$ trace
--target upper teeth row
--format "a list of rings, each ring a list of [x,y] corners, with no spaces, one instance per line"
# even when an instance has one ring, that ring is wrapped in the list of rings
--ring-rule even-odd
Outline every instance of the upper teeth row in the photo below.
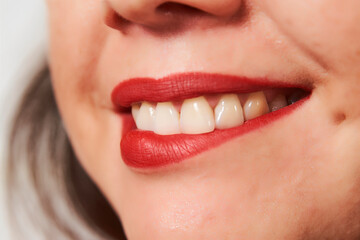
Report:
[[[180,113],[175,107],[172,102],[160,102],[155,105],[148,102],[144,102],[132,105],[132,114],[138,129],[152,131],[161,135],[167,135],[183,133],[188,134],[197,134],[210,132],[216,129],[223,129],[235,127],[243,124],[245,120],[249,120],[278,109],[287,106],[287,101],[284,95],[280,94],[275,97],[268,106],[266,98],[263,92],[256,92],[248,95],[244,105],[242,106],[237,94],[223,94],[213,110],[204,96],[184,100],[181,107]]]

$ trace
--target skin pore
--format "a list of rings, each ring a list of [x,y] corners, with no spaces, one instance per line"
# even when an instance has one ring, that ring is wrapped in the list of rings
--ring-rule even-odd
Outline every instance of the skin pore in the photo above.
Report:
[[[47,0],[49,12],[50,42],[50,65],[54,90],[59,108],[72,145],[81,164],[109,201],[122,222],[128,239],[357,239],[360,235],[360,72],[360,2],[353,0],[307,0],[303,1],[287,0],[179,0],[168,2],[164,0],[76,0]],[[265,127],[233,139],[187,160],[170,170],[146,174],[132,170],[122,162],[119,146],[123,129],[118,113],[113,110],[110,95],[114,87],[122,81],[134,77],[160,78],[178,72],[204,72],[275,79],[292,84],[304,84],[312,87],[311,97],[301,108]],[[115,13],[122,17],[119,21],[112,21],[108,16]]]

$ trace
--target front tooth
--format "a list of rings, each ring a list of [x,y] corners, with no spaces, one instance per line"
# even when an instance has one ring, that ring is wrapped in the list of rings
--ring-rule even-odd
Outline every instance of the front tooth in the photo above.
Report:
[[[223,129],[230,128],[241,125],[244,121],[243,112],[243,110],[237,95],[235,94],[225,94],[227,95],[223,95],[220,99],[219,102],[215,108],[215,114],[216,128],[219,129]]]
[[[162,103],[158,103],[156,107],[156,111],[155,124],[154,132],[160,135],[165,135],[176,134],[180,133],[179,120],[179,114],[171,102],[164,102]]]
[[[143,130],[154,131],[155,110],[154,106],[151,104],[147,102],[143,102],[140,107],[138,111],[136,109],[136,104],[133,108],[133,114],[134,118],[137,128]]]
[[[249,95],[247,101],[245,102],[244,109],[245,120],[250,120],[265,114],[269,112],[269,107],[267,103],[266,98],[263,92],[259,91],[261,92],[256,92]]]
[[[276,111],[282,108],[287,106],[287,101],[285,96],[281,94],[278,95],[270,102],[269,107],[271,111],[272,112]]]
[[[204,97],[197,97],[199,98],[188,99],[183,102],[181,110],[180,123],[181,132],[189,134],[197,134],[209,132],[213,131],[215,127],[214,114],[212,109],[207,101]]]

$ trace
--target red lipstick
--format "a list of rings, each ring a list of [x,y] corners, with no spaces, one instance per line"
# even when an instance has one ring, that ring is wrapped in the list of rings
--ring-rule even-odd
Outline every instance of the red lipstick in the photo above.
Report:
[[[233,138],[264,126],[292,112],[309,98],[309,96],[289,106],[248,121],[238,127],[222,130],[216,130],[212,132],[203,134],[195,134],[158,135],[149,131],[138,131],[132,118],[129,114],[123,115],[123,135],[120,145],[123,161],[130,167],[146,169],[149,168],[156,168],[180,162],[207,150],[215,147]],[[171,75],[161,79],[143,78],[137,78],[128,80],[121,83],[115,87],[112,93],[112,100],[115,107],[121,110],[128,108],[134,103],[142,101],[158,102],[171,101],[176,101],[208,94],[221,93],[246,93],[258,91],[270,88],[299,88],[309,92],[310,86],[296,86],[276,81],[271,81],[263,78],[255,79],[218,74],[191,73]]]

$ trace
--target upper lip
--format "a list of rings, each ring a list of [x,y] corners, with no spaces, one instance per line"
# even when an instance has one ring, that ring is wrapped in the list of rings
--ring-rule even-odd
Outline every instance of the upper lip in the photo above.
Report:
[[[196,72],[191,73],[173,74],[160,79],[148,78],[133,78],[122,82],[115,87],[112,93],[111,98],[114,105],[119,108],[128,108],[134,103],[142,101],[158,102],[173,101],[177,101],[202,95],[216,93],[246,93],[253,92],[269,88],[300,88],[307,91],[311,91],[311,87],[307,85],[297,85],[275,80],[270,80],[266,78],[250,78],[242,76],[236,76],[219,74],[215,74]]]

